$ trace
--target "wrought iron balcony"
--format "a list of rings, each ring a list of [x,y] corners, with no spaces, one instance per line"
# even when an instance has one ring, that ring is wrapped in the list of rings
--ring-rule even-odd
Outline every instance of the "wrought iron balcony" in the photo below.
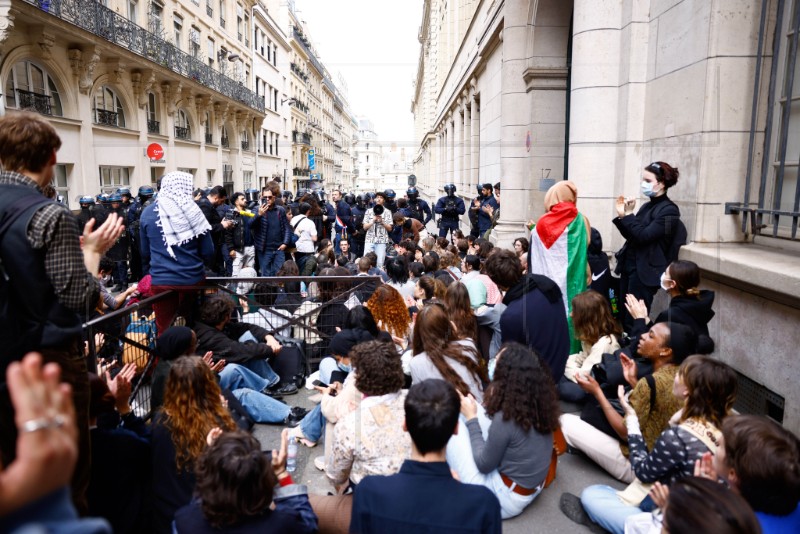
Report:
[[[209,17],[213,17],[213,9],[212,7],[207,5],[206,10],[207,14]]]
[[[249,141],[247,141],[243,140],[242,142],[241,140],[241,149],[244,150],[249,150],[250,146]]]
[[[51,97],[47,95],[19,89],[16,89],[20,109],[27,110],[32,110],[45,115],[52,115]]]
[[[229,148],[229,138],[227,137],[221,137],[220,140],[220,145],[224,148]]]
[[[156,35],[141,27],[94,0],[23,0],[50,14],[146,59],[173,71],[225,96],[231,98],[264,114],[264,100],[244,85],[226,76]]]
[[[178,139],[182,139],[186,140],[190,139],[190,128],[186,127],[175,126],[175,137]]]
[[[159,121],[151,120],[147,120],[148,133],[153,134],[159,134],[160,132],[160,125]]]
[[[95,123],[101,125],[111,126],[115,127],[119,127],[119,115],[118,113],[102,109],[95,109]]]
[[[212,144],[213,142],[213,134],[211,133],[206,133],[205,136],[205,143],[208,144]]]

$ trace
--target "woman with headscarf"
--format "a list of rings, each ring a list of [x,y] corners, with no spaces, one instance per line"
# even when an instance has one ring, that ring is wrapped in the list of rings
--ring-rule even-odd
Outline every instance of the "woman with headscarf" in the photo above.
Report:
[[[210,233],[211,227],[202,212],[193,199],[193,178],[191,174],[180,172],[170,172],[163,177],[161,188],[154,203],[143,210],[140,221],[140,242],[143,272],[152,276],[152,291],[154,295],[170,291],[172,295],[153,303],[158,333],[164,332],[178,315],[189,318],[195,292],[186,290],[186,286],[196,286],[205,280],[204,260],[213,256],[214,248]]]
[[[531,229],[528,263],[528,273],[546,275],[555,282],[561,290],[565,311],[569,323],[572,354],[581,350],[580,342],[575,336],[570,315],[570,305],[572,298],[586,289],[590,273],[587,260],[587,252],[591,234],[589,220],[578,211],[576,204],[578,195],[576,185],[570,181],[560,181],[551,187],[545,196],[544,204],[546,212]]]

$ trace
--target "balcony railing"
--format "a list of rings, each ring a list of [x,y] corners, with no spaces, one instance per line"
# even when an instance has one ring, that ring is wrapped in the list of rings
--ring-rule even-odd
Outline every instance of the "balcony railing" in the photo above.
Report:
[[[52,115],[51,97],[47,95],[18,89],[16,89],[20,109],[27,110],[32,110],[45,115]]]
[[[312,136],[309,134],[296,131],[292,131],[292,138],[294,143],[300,143],[304,144],[309,145],[311,144]]]
[[[220,145],[224,148],[229,148],[229,138],[227,137],[221,137],[220,140]]]
[[[175,126],[175,137],[178,139],[182,139],[186,140],[190,139],[190,128],[186,127]]]
[[[249,141],[244,140],[242,141],[241,142],[241,149],[244,150],[249,150],[250,146]]]
[[[205,143],[208,144],[212,144],[213,142],[213,134],[209,133],[205,133]]]
[[[211,6],[207,6],[206,10],[207,14],[209,17],[213,17],[213,9]]]
[[[160,125],[159,121],[151,120],[147,120],[148,133],[153,134],[159,134],[160,132]]]
[[[101,125],[111,126],[115,127],[119,127],[119,115],[118,113],[102,109],[95,109],[95,123]]]
[[[230,78],[157,36],[94,0],[24,0],[50,14],[153,62],[237,101],[264,114],[264,104],[262,99],[244,85]]]

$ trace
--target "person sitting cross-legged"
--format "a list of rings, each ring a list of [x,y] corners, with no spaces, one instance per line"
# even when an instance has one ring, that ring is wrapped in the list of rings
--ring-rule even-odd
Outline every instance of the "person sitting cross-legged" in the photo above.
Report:
[[[236,323],[230,321],[234,306],[233,301],[224,295],[209,297],[201,306],[199,319],[194,328],[197,338],[197,350],[201,353],[212,351],[215,359],[224,359],[229,363],[241,364],[268,381],[272,387],[265,392],[276,397],[298,393],[296,385],[288,382],[280,384],[280,378],[273,370],[268,360],[277,357],[282,346],[264,329],[256,325],[242,322]]]
[[[498,533],[502,531],[499,501],[487,488],[470,484],[463,484],[453,477],[445,458],[445,450],[448,440],[458,429],[460,402],[457,392],[449,383],[439,379],[430,379],[411,386],[405,401],[405,420],[402,427],[412,438],[412,457],[405,461],[397,474],[386,476],[368,476],[361,481],[354,494],[351,531],[363,534],[376,533],[426,532],[473,533]]]

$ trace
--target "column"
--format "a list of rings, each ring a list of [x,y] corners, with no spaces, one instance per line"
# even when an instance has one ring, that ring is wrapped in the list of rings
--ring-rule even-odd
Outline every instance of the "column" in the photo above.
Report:
[[[462,182],[463,168],[463,160],[462,156],[463,144],[463,122],[461,112],[461,108],[463,103],[462,99],[458,99],[456,108],[454,113],[453,124],[453,173],[452,182],[458,184]]]
[[[471,136],[472,150],[471,155],[472,159],[471,168],[471,176],[469,182],[470,189],[474,190],[479,181],[480,171],[480,115],[479,104],[474,89],[471,95]]]
[[[472,165],[471,152],[473,148],[472,143],[472,138],[470,112],[471,103],[465,98],[463,109],[464,109],[463,120],[463,156],[462,175],[459,182],[459,191],[464,191],[470,182],[472,173]]]
[[[445,179],[445,183],[449,183],[453,182],[453,165],[454,141],[452,117],[449,114],[446,119],[446,159],[447,169]]]

